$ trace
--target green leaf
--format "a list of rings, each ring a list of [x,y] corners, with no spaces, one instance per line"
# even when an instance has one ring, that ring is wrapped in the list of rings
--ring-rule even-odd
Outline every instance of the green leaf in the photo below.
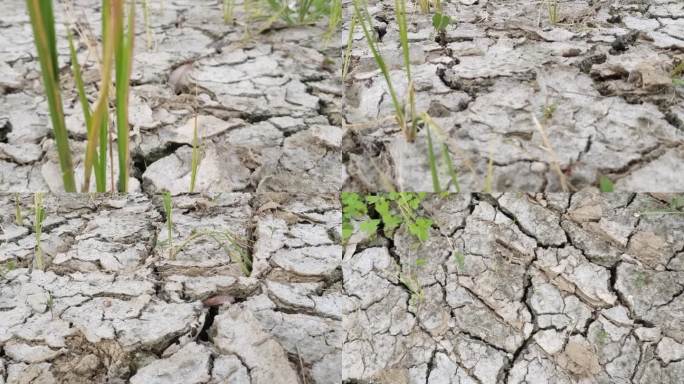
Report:
[[[425,265],[426,263],[426,259],[422,258],[416,259],[416,263],[415,261],[416,266],[421,267]]]
[[[614,186],[613,182],[609,178],[605,176],[601,176],[599,180],[599,187],[601,192],[614,192]]]
[[[437,30],[440,31],[444,30],[449,24],[451,20],[449,16],[444,14],[440,12],[438,12],[433,15],[432,20],[433,27]]]
[[[415,236],[422,242],[426,241],[429,236],[429,229],[432,224],[432,220],[425,218],[421,217],[417,218],[415,222],[409,224],[408,229],[409,227],[409,232]]]
[[[465,265],[465,256],[459,251],[455,251],[457,250],[453,251],[453,257],[459,269],[463,269]]]
[[[364,232],[370,235],[376,234],[378,226],[380,224],[380,220],[376,219],[371,219],[363,221],[359,226],[359,229]]]
[[[357,193],[343,192],[341,195],[341,199],[343,207],[343,215],[352,218],[357,218],[361,217],[367,213],[367,208],[363,201]]]

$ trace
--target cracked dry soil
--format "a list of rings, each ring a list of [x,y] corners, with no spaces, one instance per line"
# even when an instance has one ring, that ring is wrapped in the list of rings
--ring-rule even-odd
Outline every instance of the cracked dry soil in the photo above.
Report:
[[[435,219],[429,240],[418,245],[403,227],[393,237],[368,240],[346,251],[343,261],[344,293],[347,298],[344,314],[343,379],[348,383],[438,384],[465,383],[681,383],[684,373],[684,216],[661,211],[672,196],[618,193],[606,194],[584,192],[573,194],[547,194],[453,195],[447,198],[431,197],[423,210]]]
[[[183,193],[189,191],[195,111],[203,147],[195,192],[278,191],[333,193],[339,190],[346,177],[341,164],[341,86],[337,72],[339,57],[338,39],[323,40],[326,25],[284,28],[278,24],[262,33],[252,29],[249,37],[243,24],[224,24],[220,1],[177,0],[150,4],[149,47],[142,9],[138,10],[130,103],[131,145],[133,165],[131,191]],[[63,191],[58,163],[27,12],[24,0],[4,0],[0,32],[0,190],[14,192]],[[100,29],[100,0],[77,0],[66,12],[63,1],[55,4],[55,12],[64,106],[78,180],[82,180],[86,131],[71,72],[65,25],[66,21],[77,22],[90,38],[98,38]],[[93,85],[99,76],[86,40],[80,38],[79,60],[82,66],[88,57],[84,75],[91,101],[98,97]],[[235,5],[235,20],[246,20],[240,0]]]
[[[430,16],[419,13],[417,2],[407,2],[409,43],[417,112],[427,111],[445,132],[432,140],[446,143],[459,173],[462,191],[482,192],[490,158],[493,164],[493,191],[562,192],[558,174],[552,169],[553,156],[549,153],[531,115],[535,115],[546,132],[558,163],[574,191],[597,184],[602,175],[614,180],[617,189],[629,192],[684,192],[684,180],[680,175],[684,159],[684,86],[673,83],[672,70],[684,60],[684,3],[678,0],[559,1],[559,21],[552,25],[542,1],[518,0],[442,0],[443,12],[453,20],[442,35],[435,33]],[[415,143],[407,143],[393,119],[394,111],[388,89],[358,25],[354,35],[350,70],[344,82],[344,119],[351,131],[343,145],[344,162],[350,177],[345,189],[372,192],[389,190],[386,179],[399,190],[432,191],[425,129],[420,130]],[[373,26],[399,98],[406,100],[407,87],[393,1],[368,1]],[[348,36],[351,17],[346,17],[344,35]],[[443,167],[441,180],[448,180],[447,169]],[[349,3],[348,15],[354,11]]]
[[[194,231],[228,231],[241,240],[245,250],[253,255],[253,271],[246,277],[237,262],[228,255],[224,247],[206,237],[185,244],[171,260],[168,253],[167,230],[161,200],[134,193],[125,196],[47,195],[45,201],[47,211],[41,243],[47,267],[44,271],[30,269],[35,243],[30,214],[32,195],[0,195],[0,265],[5,268],[12,259],[16,267],[0,271],[0,384],[47,383],[272,383],[339,383],[341,379],[341,248],[339,244],[340,210],[337,195],[311,195],[219,193],[205,196],[187,195],[175,196],[173,242],[177,248]],[[16,200],[26,213],[23,224],[15,223]]]

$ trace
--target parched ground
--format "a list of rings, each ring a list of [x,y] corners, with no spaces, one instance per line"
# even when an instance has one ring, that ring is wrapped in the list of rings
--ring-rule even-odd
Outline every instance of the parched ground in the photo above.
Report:
[[[337,195],[310,195],[221,193],[204,195],[183,195],[174,197],[173,230],[174,257],[170,256],[165,214],[159,197],[149,198],[139,193],[124,196],[46,195],[44,205],[47,211],[41,241],[46,270],[31,269],[36,241],[32,225],[33,195],[0,194],[0,384],[38,383],[270,383],[339,383],[342,345],[341,312],[341,268],[342,248],[338,241],[341,216]],[[252,273],[244,274],[239,256],[252,254]],[[232,235],[239,247],[213,239],[223,240]],[[211,232],[213,237],[203,236],[188,241],[193,235]],[[17,205],[23,219],[17,223]]]
[[[684,60],[684,3],[678,0],[559,1],[558,22],[551,25],[545,2],[525,0],[442,0],[443,10],[453,20],[442,35],[435,32],[430,15],[420,14],[415,2],[407,2],[413,78],[418,112],[428,112],[445,132],[435,137],[436,143],[446,142],[459,174],[461,190],[482,192],[491,159],[494,191],[561,191],[559,177],[551,165],[557,161],[572,190],[598,184],[601,175],[612,179],[619,191],[674,192],[684,191],[684,179],[679,177],[684,163],[684,86],[673,81],[673,69]],[[407,143],[393,119],[394,110],[384,79],[370,53],[360,27],[356,25],[349,73],[344,81],[344,118],[349,130],[343,146],[344,162],[350,177],[344,188],[356,191],[387,191],[392,186],[403,190],[432,191],[425,129],[420,131],[415,143]],[[407,80],[405,76],[393,1],[369,1],[369,11],[382,54],[387,62],[400,100],[406,98]],[[546,145],[532,115],[549,137],[550,148]],[[442,165],[442,180],[447,180],[446,168]],[[348,35],[350,20],[347,16],[345,28]]]
[[[195,111],[203,150],[195,191],[203,192],[254,191],[280,191],[334,193],[340,189],[346,177],[341,162],[341,85],[339,77],[339,40],[335,33],[326,40],[326,21],[317,26],[287,28],[278,21],[267,30],[264,23],[248,22],[240,0],[235,6],[235,23],[224,24],[220,1],[181,1],[150,2],[149,31],[144,24],[142,2],[138,2],[136,40],[133,68],[130,107],[131,141],[133,166],[131,190],[152,193],[165,189],[177,194],[189,191]],[[3,1],[3,16],[0,22],[0,191],[63,191],[61,178],[28,17],[24,0]],[[55,3],[62,86],[66,117],[77,169],[77,181],[82,179],[86,131],[70,68],[65,23],[77,21],[90,39],[79,39],[79,60],[82,67],[88,58],[84,75],[93,103],[97,95],[94,86],[99,80],[93,47],[100,30],[100,0],[78,0]]]
[[[342,265],[346,303],[344,314],[343,379],[346,383],[438,384],[465,383],[681,383],[684,373],[684,215],[667,212],[672,195],[582,193],[570,194],[545,194],[452,195],[447,198],[434,196],[425,203],[421,214],[432,216],[435,222],[428,241],[419,244],[402,226],[392,238],[379,237],[347,248]]]

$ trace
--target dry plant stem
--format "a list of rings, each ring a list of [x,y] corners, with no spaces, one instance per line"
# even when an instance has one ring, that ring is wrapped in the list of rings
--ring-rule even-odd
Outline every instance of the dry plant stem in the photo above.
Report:
[[[65,123],[61,95],[59,89],[59,75],[56,48],[56,38],[54,26],[54,17],[51,0],[27,0],[27,5],[33,30],[35,43],[38,55],[54,134],[58,153],[64,188],[66,192],[76,192],[73,164],[68,139],[68,134]]]
[[[569,190],[567,180],[563,172],[560,167],[558,158],[556,153],[551,146],[550,141],[546,132],[544,128],[533,113],[531,115],[534,123],[541,136],[544,145],[543,149],[544,149],[548,152],[551,159],[551,164],[554,170],[558,175],[561,186],[562,192],[568,192]]]
[[[103,0],[103,16],[106,12],[110,12],[111,20],[107,24],[103,38],[104,43],[103,48],[103,57],[101,69],[101,78],[100,91],[92,117],[91,122],[91,126],[88,130],[88,140],[84,165],[84,182],[82,186],[82,192],[86,192],[89,190],[91,173],[95,156],[96,148],[100,139],[100,130],[94,128],[102,126],[107,111],[107,107],[112,70],[112,65],[114,50],[115,19],[123,17],[123,0]]]

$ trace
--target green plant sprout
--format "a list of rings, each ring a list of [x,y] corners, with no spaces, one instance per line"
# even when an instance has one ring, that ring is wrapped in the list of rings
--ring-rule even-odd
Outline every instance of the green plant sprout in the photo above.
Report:
[[[335,34],[337,32],[342,21],[342,0],[330,0],[331,2],[329,9],[328,24],[327,30],[325,36],[325,42],[329,41]]]
[[[223,0],[222,6],[224,23],[228,24],[233,22],[234,20],[234,6],[235,0]]]
[[[84,176],[81,192],[89,192],[91,175],[94,171],[97,192],[105,192],[106,159],[109,105],[109,91],[113,72],[115,76],[115,105],[117,132],[117,146],[119,169],[118,191],[127,193],[130,162],[128,117],[129,87],[133,50],[135,15],[135,1],[131,1],[128,12],[127,31],[123,30],[126,17],[124,10],[124,0],[102,0],[102,60],[101,64],[99,94],[92,112],[85,96],[85,89],[78,62],[72,36],[68,34],[70,52],[74,77],[87,128],[87,143],[84,164]],[[64,190],[68,192],[76,192],[76,184],[71,150],[69,144],[60,89],[54,14],[51,0],[27,0],[27,4],[49,109],[52,126],[57,148]]]
[[[432,18],[432,24],[437,32],[444,32],[451,21],[451,17],[443,13],[442,5],[440,0],[434,0],[435,8],[435,12]]]
[[[612,180],[606,176],[601,176],[599,179],[599,188],[601,192],[607,193],[614,192],[614,185]]]
[[[143,14],[145,30],[147,49],[148,51],[152,49],[152,35],[150,25],[150,17],[149,12],[150,14],[149,5],[149,0],[143,0]]]
[[[34,193],[34,225],[35,241],[36,243],[34,253],[34,266],[39,270],[44,270],[44,262],[42,249],[41,245],[42,229],[42,225],[46,215],[45,209],[43,205],[43,193]]]
[[[421,120],[425,123],[428,145],[428,160],[430,168],[433,185],[433,192],[438,193],[442,192],[442,191],[437,168],[437,158],[432,139],[432,130],[442,138],[442,142],[440,147],[441,151],[442,162],[446,165],[447,172],[450,178],[450,183],[454,188],[457,193],[460,192],[460,186],[457,173],[450,154],[449,149],[444,139],[446,136],[443,131],[435,121],[430,117],[428,113],[424,112],[421,116]],[[449,187],[447,184],[446,190],[448,191]]]
[[[173,235],[173,222],[172,215],[173,205],[171,195],[169,191],[163,193],[162,199],[163,203],[163,207],[165,212],[166,220],[167,232],[169,248],[169,258],[173,260],[174,256]]]
[[[547,3],[548,18],[550,23],[556,25],[559,21],[559,4],[558,0],[547,0],[546,5]]]
[[[195,189],[197,176],[201,160],[202,150],[202,144],[203,140],[200,139],[199,134],[198,119],[197,90],[197,84],[195,84],[195,108],[193,122],[193,135],[192,146],[191,169],[190,187],[189,189],[190,193],[193,193]]]

